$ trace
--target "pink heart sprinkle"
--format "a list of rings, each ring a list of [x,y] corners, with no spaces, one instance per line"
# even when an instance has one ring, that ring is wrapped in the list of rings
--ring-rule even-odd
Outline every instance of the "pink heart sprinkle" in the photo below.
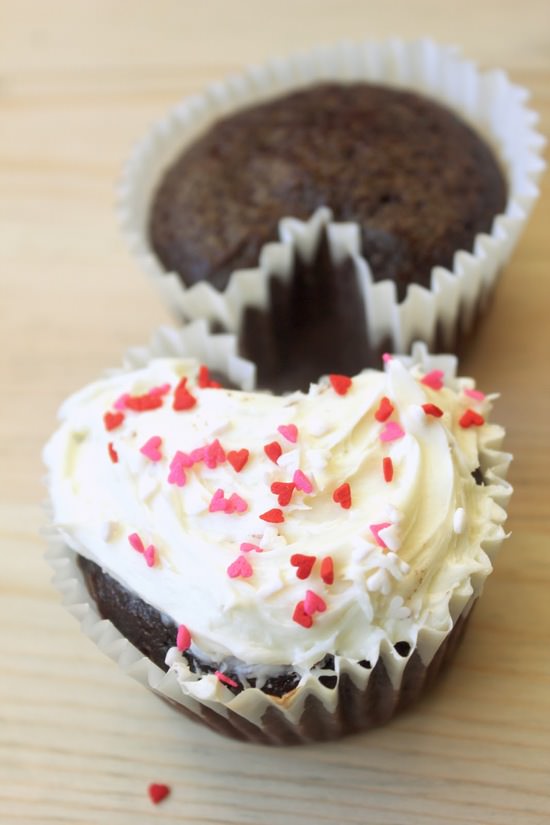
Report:
[[[209,445],[204,448],[204,460],[207,467],[211,469],[215,469],[219,463],[223,463],[226,459],[225,453],[218,439],[217,439]]]
[[[385,522],[381,523],[368,525],[378,545],[383,548],[387,550],[387,546],[379,534],[381,530],[391,526],[391,522]]]
[[[229,513],[236,512],[240,513],[245,512],[248,508],[247,502],[241,497],[237,493],[232,493],[228,501],[226,506],[225,511]]]
[[[405,432],[399,424],[395,422],[388,422],[383,429],[380,434],[380,440],[384,442],[389,442],[400,438],[404,436]]]
[[[389,353],[386,352],[382,354],[382,359],[384,363],[388,363],[393,359],[393,355]]]
[[[465,389],[464,392],[467,396],[475,400],[481,401],[485,399],[485,394],[479,390],[473,389]]]
[[[209,505],[209,512],[216,512],[220,511],[225,512],[228,502],[225,498],[223,490],[221,488],[216,490]]]
[[[113,406],[115,410],[122,410],[126,409],[127,401],[130,397],[129,393],[125,393],[116,400]]]
[[[144,553],[145,548],[143,543],[140,537],[136,532],[132,534],[128,535],[128,540],[133,549],[140,553]]]
[[[291,443],[296,443],[298,436],[298,431],[297,427],[293,424],[286,425],[282,425],[277,428],[279,433]]]
[[[149,392],[148,395],[155,397],[156,396],[164,396],[169,392],[171,388],[170,384],[167,383],[160,386],[152,388]]]
[[[202,448],[197,448],[192,451],[189,455],[190,460],[192,464],[197,463],[204,460],[205,452],[205,447],[200,447]]]
[[[246,578],[252,576],[253,572],[252,566],[244,556],[239,556],[227,569],[227,573],[230,578],[235,578],[239,577]]]
[[[174,456],[170,464],[170,470],[168,478],[168,483],[183,487],[186,482],[186,476],[184,467],[189,466],[186,462],[188,456],[180,451],[177,451]]]
[[[151,568],[155,565],[156,559],[156,549],[154,545],[150,545],[144,550],[144,555],[147,566]]]
[[[152,461],[157,462],[161,460],[162,456],[160,449],[162,441],[161,436],[152,436],[140,449],[141,453]]]
[[[440,390],[443,386],[444,371],[439,370],[432,370],[425,375],[421,380],[421,383],[435,390]]]
[[[240,546],[240,550],[245,553],[254,551],[259,553],[263,552],[263,548],[255,544],[247,542],[243,542]]]
[[[313,486],[311,482],[305,474],[301,470],[297,469],[294,473],[293,477],[293,481],[297,489],[302,491],[308,494],[313,491]]]
[[[323,599],[311,590],[307,590],[304,600],[304,612],[311,617],[315,612],[324,612],[326,609],[326,604]]]
[[[177,632],[176,645],[177,649],[181,652],[186,650],[190,647],[191,643],[191,635],[188,629],[185,625],[180,625]]]

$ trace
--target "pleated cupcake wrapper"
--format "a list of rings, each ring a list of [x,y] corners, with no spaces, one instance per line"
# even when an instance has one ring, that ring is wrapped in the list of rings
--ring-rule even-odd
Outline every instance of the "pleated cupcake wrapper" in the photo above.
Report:
[[[118,208],[121,225],[138,263],[152,278],[169,307],[179,319],[205,318],[230,332],[240,333],[246,308],[269,308],[269,280],[274,277],[290,281],[296,252],[307,262],[312,260],[322,232],[327,234],[331,256],[336,264],[351,257],[364,300],[369,347],[376,348],[389,337],[394,352],[407,352],[412,342],[419,338],[433,347],[437,339],[443,349],[454,349],[456,335],[467,333],[489,297],[501,269],[510,256],[539,192],[536,183],[545,165],[540,157],[545,140],[536,130],[537,115],[526,106],[528,91],[511,83],[503,71],[480,72],[472,62],[461,57],[455,49],[427,41],[405,42],[394,39],[382,42],[344,43],[274,60],[209,86],[204,92],[183,100],[152,128],[134,150],[126,166],[119,189]],[[279,222],[279,241],[264,245],[256,268],[234,271],[223,293],[204,282],[186,288],[177,274],[166,271],[151,249],[148,234],[148,219],[153,196],[164,171],[179,154],[218,119],[250,105],[327,79],[345,82],[368,81],[416,91],[449,106],[487,139],[501,161],[510,191],[505,212],[495,218],[490,234],[477,234],[472,252],[456,250],[452,270],[439,266],[432,269],[430,288],[410,284],[404,301],[398,302],[395,284],[389,280],[374,282],[368,262],[361,254],[359,225],[333,222],[329,203],[304,222],[288,216]]]
[[[102,619],[87,589],[74,552],[55,528],[49,526],[45,532],[48,543],[47,558],[54,572],[54,584],[61,594],[65,605],[79,621],[83,631],[126,672],[184,713],[220,732],[244,740],[269,744],[294,744],[320,739],[328,739],[383,723],[420,694],[455,648],[471,608],[482,590],[485,573],[474,574],[453,596],[450,603],[451,625],[444,631],[424,628],[419,631],[416,647],[407,657],[401,656],[385,638],[381,642],[379,659],[370,670],[347,658],[336,656],[334,668],[321,671],[323,676],[337,676],[338,684],[333,690],[319,682],[320,671],[312,669],[295,689],[281,698],[270,696],[255,688],[246,688],[236,696],[212,675],[198,676],[190,672],[183,657],[177,655],[167,674],[138,651],[108,620]],[[142,367],[154,357],[176,356],[197,358],[210,368],[231,374],[234,383],[244,389],[253,386],[253,365],[237,357],[235,336],[208,334],[206,322],[197,322],[179,330],[160,328],[148,346],[131,349],[126,355],[123,368],[109,373]],[[504,536],[503,524],[511,488],[504,479],[512,456],[499,450],[505,432],[495,424],[485,428],[480,451],[481,468],[493,498],[492,532],[482,547],[492,561]],[[418,362],[426,372],[436,368],[444,371],[446,383],[454,385],[457,360],[454,356],[429,354],[425,344],[413,345],[411,356],[401,358],[407,366]],[[49,512],[48,523],[53,523]]]

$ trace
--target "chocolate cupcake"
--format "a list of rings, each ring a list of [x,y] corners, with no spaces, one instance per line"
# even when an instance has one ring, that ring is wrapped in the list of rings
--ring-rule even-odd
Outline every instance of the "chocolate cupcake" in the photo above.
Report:
[[[92,636],[125,667],[178,708],[220,732],[258,743],[292,743],[334,738],[383,723],[419,696],[454,650],[501,541],[509,488],[502,478],[510,457],[497,451],[503,430],[486,422],[491,404],[469,379],[454,379],[443,357],[446,370],[390,359],[382,372],[368,370],[353,378],[332,374],[309,389],[286,397],[224,389],[212,377],[211,365],[176,357],[156,358],[135,369],[99,381],[67,400],[61,411],[62,424],[45,449],[56,538],[53,552],[59,583]]]
[[[427,42],[406,44],[393,42],[334,48],[281,61],[232,79],[178,106],[137,149],[126,171],[121,202],[122,221],[140,260],[151,273],[172,307],[186,319],[201,317],[239,336],[240,351],[257,362],[260,385],[277,389],[307,388],[308,382],[327,370],[352,374],[377,360],[383,350],[407,352],[413,340],[423,340],[433,349],[456,350],[461,339],[467,338],[515,241],[536,194],[533,182],[542,166],[537,154],[542,142],[532,128],[532,115],[523,105],[524,96],[499,73],[481,74],[451,51]]]

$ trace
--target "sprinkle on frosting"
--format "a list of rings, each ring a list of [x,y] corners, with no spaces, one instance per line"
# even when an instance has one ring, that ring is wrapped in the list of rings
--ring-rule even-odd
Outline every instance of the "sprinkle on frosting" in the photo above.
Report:
[[[335,489],[332,496],[334,502],[340,505],[343,509],[350,509],[352,504],[351,489],[349,483],[345,482]]]
[[[296,488],[297,489],[306,493],[307,494],[311,494],[313,491],[313,485],[309,478],[298,468],[294,473],[293,477],[293,481]]]
[[[132,534],[128,535],[128,541],[134,550],[138,552],[143,554],[145,551],[145,547],[143,542],[141,538],[136,532]]]
[[[178,651],[182,652],[188,649],[191,645],[191,635],[189,630],[185,625],[181,624],[178,628],[176,640],[176,646]]]
[[[399,423],[391,421],[393,422],[387,422],[380,434],[380,440],[383,442],[388,442],[396,440],[402,438],[405,434],[405,432]]]
[[[443,386],[444,372],[440,370],[432,370],[423,376],[421,380],[422,384],[434,390],[441,390]]]
[[[317,594],[311,590],[307,590],[304,599],[304,611],[307,615],[312,616],[317,612],[324,612],[326,609],[326,602]]]
[[[394,406],[393,405],[387,396],[383,396],[380,402],[379,406],[374,415],[375,419],[382,423],[386,421],[392,414],[394,410]]]
[[[277,428],[279,433],[289,442],[295,444],[298,438],[298,430],[295,424],[289,424],[287,425],[281,425]]]
[[[158,434],[148,439],[148,441],[140,448],[140,452],[152,462],[159,462],[162,458],[162,454],[160,449],[162,442],[162,438]]]
[[[186,483],[186,477],[185,468],[193,465],[192,464],[188,456],[181,451],[176,451],[176,452],[169,466],[168,483],[182,488]]]
[[[476,389],[464,388],[464,394],[469,397],[477,401],[483,401],[486,396],[482,391]]]
[[[331,385],[336,393],[343,396],[347,394],[348,391],[352,385],[352,380],[349,376],[338,374],[329,374],[329,380]]]
[[[278,460],[282,454],[282,446],[276,441],[274,441],[269,443],[264,446],[264,451],[268,458],[275,464],[277,464]]]
[[[197,383],[200,388],[221,388],[221,384],[216,381],[211,379],[209,371],[207,365],[200,365],[197,379]]]
[[[238,688],[239,686],[237,682],[222,672],[218,670],[214,672],[214,675],[218,681],[227,685],[234,688]]]
[[[443,416],[443,410],[435,404],[431,403],[426,403],[422,405],[422,410],[423,408],[425,414],[431,416],[439,418]]]
[[[155,546],[151,544],[147,547],[145,549],[143,554],[146,562],[147,566],[151,568],[155,566],[158,556]]]
[[[253,570],[251,565],[245,556],[240,556],[228,566],[227,573],[230,578],[248,578],[252,576]]]
[[[249,459],[249,451],[245,448],[238,450],[232,450],[227,453],[226,456],[227,459],[235,471],[235,472],[239,473],[243,469],[247,463]]]
[[[291,565],[296,568],[296,577],[303,580],[308,578],[312,571],[317,559],[315,556],[296,553],[291,556],[290,561]]]
[[[108,453],[110,458],[113,463],[118,463],[118,454],[112,442],[108,442]]]
[[[313,623],[313,617],[305,611],[305,605],[303,600],[300,600],[295,606],[292,618],[293,618],[293,621],[307,629],[312,627]]]
[[[125,400],[125,405],[127,409],[140,413],[143,412],[151,411],[160,407],[163,405],[163,400],[162,395],[153,391],[150,391],[144,394],[134,396],[128,395]]]
[[[240,545],[240,550],[245,553],[253,551],[259,553],[263,552],[263,548],[256,544],[248,542],[242,542]]]
[[[177,411],[183,411],[192,409],[196,405],[197,400],[190,392],[187,388],[187,378],[183,377],[178,384],[174,392],[173,409]]]
[[[259,516],[261,520],[271,523],[282,523],[285,519],[282,510],[276,508],[272,508]]]
[[[270,488],[272,493],[278,496],[278,502],[280,506],[287,506],[290,502],[296,486],[293,482],[273,482]]]
[[[327,556],[322,559],[320,573],[321,578],[325,584],[332,585],[334,581],[334,565],[333,560],[331,556]]]
[[[391,457],[387,456],[383,458],[383,472],[384,480],[388,483],[392,481],[394,472],[393,463]]]
[[[370,524],[369,528],[379,546],[387,550],[387,545],[380,535],[381,531],[391,526],[391,522],[380,522],[382,523]]]
[[[124,413],[120,412],[113,413],[111,412],[106,412],[103,417],[105,428],[109,432],[117,428],[124,422],[125,418]]]
[[[459,424],[461,427],[466,429],[472,426],[482,426],[485,422],[484,417],[477,412],[471,409],[467,409],[459,419]]]
[[[208,508],[210,513],[219,512],[223,512],[227,514],[240,513],[244,513],[248,508],[246,501],[241,496],[236,493],[232,493],[229,498],[226,498],[223,488],[218,488],[213,495]]]

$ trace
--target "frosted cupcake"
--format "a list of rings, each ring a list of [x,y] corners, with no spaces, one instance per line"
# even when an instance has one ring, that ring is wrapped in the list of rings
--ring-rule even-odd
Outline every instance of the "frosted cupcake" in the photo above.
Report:
[[[503,537],[504,508],[511,489],[502,479],[510,457],[497,451],[504,431],[487,421],[493,399],[476,390],[472,381],[390,358],[382,371],[366,371],[352,378],[333,374],[302,392],[283,397],[221,388],[206,365],[189,358],[162,358],[94,383],[63,404],[60,427],[45,449],[60,575],[88,631],[126,667],[181,710],[221,732],[258,743],[290,743],[333,738],[381,724],[420,695],[455,648]]]

